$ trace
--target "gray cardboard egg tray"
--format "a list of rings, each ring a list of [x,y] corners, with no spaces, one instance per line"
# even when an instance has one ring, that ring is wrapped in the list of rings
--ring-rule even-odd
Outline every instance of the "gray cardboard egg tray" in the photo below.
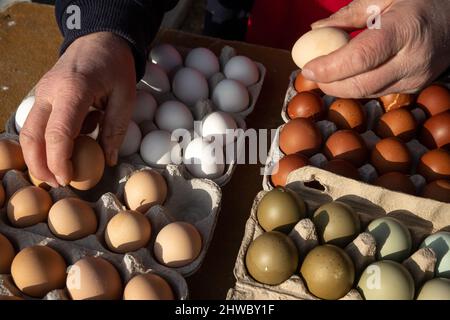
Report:
[[[251,86],[247,87],[250,97],[250,105],[246,110],[236,113],[229,113],[235,120],[239,129],[246,130],[245,118],[252,113],[254,109],[262,88],[266,74],[266,69],[263,64],[255,61],[259,71],[260,76],[258,82]],[[244,135],[239,133],[236,138],[235,151],[229,157],[233,156],[233,158],[227,160],[226,164],[225,173],[221,176],[212,180],[220,186],[224,186],[229,182],[236,167],[236,161],[238,152],[244,147],[245,141]],[[208,81],[210,93],[209,96],[211,97],[214,89],[219,82],[226,78],[222,71],[229,60],[238,54],[233,47],[227,46],[222,48],[219,58],[221,68],[221,72],[217,73],[211,77]],[[211,99],[205,99],[197,102],[197,104],[191,108],[195,121],[202,121],[207,115],[215,111],[219,111]],[[156,93],[152,90],[149,90],[155,97],[159,105],[170,100],[178,100],[172,92],[161,94]],[[191,48],[180,47],[176,47],[184,59]],[[145,90],[147,85],[141,81],[137,88]],[[139,155],[133,155],[132,158],[139,160]]]
[[[49,190],[54,202],[65,197],[78,196],[89,202],[96,212],[99,224],[96,233],[82,239],[74,241],[67,241],[59,239],[52,234],[46,223],[41,223],[27,228],[19,229],[12,227],[6,215],[6,200],[5,206],[0,212],[0,232],[9,238],[15,246],[16,250],[37,244],[48,244],[53,247],[66,258],[66,263],[71,264],[86,255],[103,256],[117,267],[121,274],[124,281],[128,281],[132,275],[149,271],[155,272],[167,279],[172,286],[175,294],[180,299],[187,299],[188,295],[187,285],[183,277],[189,276],[199,269],[203,261],[212,238],[220,209],[221,197],[221,190],[216,183],[206,179],[186,179],[183,166],[175,165],[168,165],[164,170],[160,170],[168,184],[168,197],[163,206],[156,205],[149,209],[145,215],[150,221],[152,226],[152,234],[151,239],[147,247],[125,255],[111,252],[105,244],[104,233],[108,221],[121,210],[126,210],[123,199],[124,185],[132,173],[138,170],[154,170],[138,164],[122,163],[114,168],[105,168],[105,173],[98,185],[91,190],[82,192],[74,190],[68,187]],[[191,263],[181,268],[169,268],[160,264],[153,256],[153,245],[157,234],[167,224],[175,221],[185,221],[195,225],[201,235],[203,244],[201,254]],[[26,177],[26,173],[11,170],[6,173],[3,179],[3,185],[5,189],[6,199],[10,198],[14,192],[22,187],[31,185]],[[9,277],[5,275],[0,282],[0,294],[6,290],[11,294]],[[47,298],[56,299],[63,299],[68,297],[59,292],[50,294]],[[0,139],[7,139],[18,140],[17,136],[6,133],[0,135]]]
[[[422,199],[372,186],[364,185],[354,180],[339,176],[314,167],[303,167],[293,172],[289,175],[287,187],[297,193],[306,201],[309,215],[320,206],[331,201],[338,200],[346,203],[354,208],[360,218],[362,230],[366,230],[367,225],[373,220],[385,216],[394,217],[403,223],[410,231],[413,243],[413,255],[402,263],[410,272],[414,278],[417,290],[426,281],[433,277],[437,257],[431,249],[417,249],[425,237],[438,231],[450,231],[450,205],[427,199]],[[264,190],[256,196],[245,230],[245,234],[239,251],[234,270],[235,277],[237,281],[235,287],[229,290],[227,299],[234,300],[246,299],[255,300],[266,299],[281,300],[290,299],[313,300],[319,299],[309,292],[298,272],[286,281],[279,285],[273,286],[263,284],[256,281],[249,275],[245,265],[245,258],[248,247],[252,241],[264,232],[258,223],[256,214],[259,202],[268,191]],[[376,260],[376,241],[369,233],[363,232],[350,244],[345,249],[354,262],[356,273],[355,281],[359,280],[359,276],[366,266]],[[300,254],[300,263],[309,251],[319,244],[318,238],[313,223],[309,218],[305,218],[296,225],[289,235],[296,245]],[[342,300],[362,300],[361,296],[356,289],[352,289]],[[324,187],[325,191],[320,191],[306,187],[304,182],[317,181]]]

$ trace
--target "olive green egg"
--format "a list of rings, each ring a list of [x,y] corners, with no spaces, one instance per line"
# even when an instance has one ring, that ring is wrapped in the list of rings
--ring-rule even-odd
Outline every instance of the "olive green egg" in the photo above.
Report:
[[[367,229],[368,232],[375,238],[377,246],[377,257],[381,260],[391,260],[401,262],[411,255],[412,245],[411,235],[408,229],[400,222],[396,219],[391,217],[384,217],[375,220],[370,223]]]
[[[314,224],[316,227],[318,235],[322,243],[335,245],[340,247],[344,247],[356,238],[360,231],[360,222],[358,217],[352,207],[342,202],[334,201],[321,206],[314,212],[313,219]]]
[[[383,260],[371,264],[363,271],[357,287],[364,299],[369,300],[410,300],[414,299],[415,289],[413,279],[411,275],[403,265],[397,262],[389,260]]]
[[[442,278],[434,278],[434,279],[427,281],[423,286],[420,291],[418,295],[417,300],[450,300],[450,279]]]
[[[286,235],[280,232],[272,231],[263,234],[254,240],[249,247],[246,256],[246,263],[247,269],[251,276],[257,281],[265,284],[274,285],[280,284],[288,279],[294,274],[298,267],[299,259],[299,255],[296,247],[292,240]]]
[[[301,267],[300,272],[310,292],[318,298],[329,300],[336,300],[343,297],[352,289],[355,278],[355,268],[353,262],[347,253],[342,249],[333,245],[322,245],[316,247],[308,253]]]
[[[266,231],[278,231],[286,233],[289,233],[296,224],[302,219],[306,217],[306,207],[305,203],[298,195],[291,191],[282,187],[278,187],[266,193],[259,203],[257,211],[257,219],[262,228]]]

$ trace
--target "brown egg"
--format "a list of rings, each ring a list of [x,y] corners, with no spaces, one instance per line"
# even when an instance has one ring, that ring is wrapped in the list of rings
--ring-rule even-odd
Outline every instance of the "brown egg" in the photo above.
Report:
[[[321,92],[321,91],[317,83],[309,80],[303,77],[303,76],[300,71],[295,80],[294,86],[297,92],[311,91],[315,90],[317,92]]]
[[[292,119],[301,118],[305,118],[310,119],[314,121],[322,120],[324,117],[326,112],[324,103],[320,96],[314,92],[310,91],[305,91],[298,94],[292,98],[288,104],[287,108],[287,112],[291,120]]]
[[[447,203],[450,203],[450,180],[436,180],[427,185],[424,189],[422,195],[423,197],[428,198]]]
[[[48,225],[53,234],[62,239],[69,240],[77,240],[83,238],[96,232],[98,223],[97,221],[97,217],[92,207],[86,202],[77,198],[67,198],[57,201],[51,208],[48,217]]]
[[[72,155],[73,175],[72,181],[69,183],[72,187],[78,190],[91,190],[102,178],[105,166],[105,159],[103,151],[99,144],[94,140],[87,136],[79,136],[74,142],[74,147]]]
[[[371,163],[376,169],[380,175],[390,172],[395,172],[408,173],[411,169],[412,159],[409,151],[405,144],[401,140],[397,138],[388,138],[381,140],[377,143],[372,151],[371,158]]]
[[[408,194],[415,195],[416,193],[416,189],[414,185],[407,175],[403,173],[397,172],[390,172],[381,176],[374,180],[373,185],[379,186],[389,190],[400,192]]]
[[[446,180],[450,179],[450,152],[443,149],[435,149],[424,154],[421,158],[418,167],[417,172],[426,178],[429,183],[436,180]]]
[[[322,135],[315,123],[308,119],[297,118],[289,121],[281,130],[279,140],[279,144],[281,151],[288,155],[296,153],[300,153],[306,156],[311,156],[317,153],[320,149],[322,142]]]
[[[23,249],[17,254],[12,263],[11,270],[11,274],[16,285],[23,293],[32,297],[39,298],[43,297],[52,290],[64,288],[64,284],[66,279],[66,264],[62,256],[52,248],[45,246],[34,246]]]
[[[329,109],[328,114],[328,120],[336,124],[339,129],[352,129],[360,133],[364,132],[366,130],[367,124],[366,116],[361,104],[358,100],[350,99],[336,99],[332,104]]]
[[[353,262],[346,252],[342,249],[333,245],[324,245],[316,247],[309,252],[304,261],[301,267],[300,273],[304,279],[309,291],[317,297],[322,299],[335,300],[342,298],[351,290],[355,279],[355,268]]]
[[[433,84],[422,91],[418,97],[417,102],[419,106],[423,108],[429,116],[433,116],[449,110],[450,110],[450,93],[448,89],[440,85]]]
[[[420,140],[426,147],[430,149],[441,148],[445,148],[450,149],[450,111],[446,111],[448,112],[441,113],[432,117],[425,122],[422,131]]]
[[[362,166],[366,162],[368,155],[368,151],[364,141],[360,135],[356,132],[352,130],[340,130],[331,135],[328,139],[325,145],[324,153],[329,160],[340,159],[345,160],[350,162],[354,165],[358,167]]]
[[[11,140],[5,139],[0,141],[0,178],[3,178],[3,175],[9,170],[15,169],[16,170],[23,171],[26,169],[26,165],[23,156],[22,150],[20,145],[18,142]]]
[[[118,300],[122,298],[123,289],[121,277],[115,267],[108,261],[100,257],[92,257],[88,256],[78,261],[70,267],[67,278],[66,286],[70,296],[73,300]]]
[[[151,224],[147,217],[136,211],[123,211],[116,214],[108,223],[105,232],[105,240],[108,247],[111,250],[118,253],[125,253],[135,251],[146,246],[150,240],[151,232]]]
[[[156,238],[154,246],[154,253],[157,260],[162,264],[169,267],[174,268],[182,267],[187,265],[194,261],[199,255],[202,249],[202,239],[200,234],[196,228],[191,224],[184,222],[175,222],[167,225],[159,232]]]
[[[309,161],[308,158],[300,154],[292,154],[284,157],[275,165],[272,171],[271,180],[272,183],[275,187],[280,186],[285,186],[287,181],[288,176],[291,172],[303,167],[309,165]]]
[[[124,300],[174,300],[175,298],[174,294],[171,287],[165,279],[158,275],[153,273],[148,273],[146,274],[141,274],[134,277],[129,281],[124,290]]]
[[[10,241],[5,236],[0,233],[0,274],[9,274],[10,272],[10,268],[15,255],[15,251]]]
[[[5,192],[2,184],[0,181],[0,208],[4,208],[3,207],[5,200]]]
[[[124,188],[124,195],[125,201],[129,209],[144,213],[151,207],[155,205],[162,205],[166,199],[168,190],[166,181],[161,174],[154,170],[145,170],[143,171],[135,172],[127,181]]]
[[[52,205],[52,200],[48,192],[43,189],[33,186],[25,187],[16,191],[10,199],[7,206],[7,213],[9,220],[13,226],[21,228],[28,227],[47,220],[48,213]]]
[[[414,99],[412,95],[408,94],[390,94],[379,98],[386,112],[404,107],[411,105],[414,101]]]
[[[345,177],[356,180],[360,180],[362,178],[361,177],[357,168],[351,163],[345,160],[340,159],[336,159],[328,162],[323,166],[323,170],[325,170],[336,174]]]
[[[395,137],[407,142],[414,138],[418,125],[416,120],[411,112],[405,108],[401,108],[385,113],[380,119],[377,126],[376,131],[377,135],[382,138]]]
[[[36,186],[42,188],[46,190],[50,190],[51,188],[47,183],[36,178],[32,175],[30,171],[28,171],[28,176],[31,183]]]

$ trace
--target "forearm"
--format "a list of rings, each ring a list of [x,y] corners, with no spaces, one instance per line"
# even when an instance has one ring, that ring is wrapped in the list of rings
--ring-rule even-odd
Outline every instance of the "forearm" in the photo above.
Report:
[[[133,52],[135,63],[137,80],[141,78],[144,73],[146,60],[148,53],[148,47],[158,30],[165,11],[170,9],[178,2],[175,0],[161,0],[157,1],[143,0],[57,0],[55,8],[58,25],[64,37],[64,41],[61,47],[61,54],[65,51],[70,44],[78,38],[85,35],[97,32],[104,31],[111,32],[127,40]],[[80,10],[79,25],[73,16],[77,11],[70,10],[72,6],[77,6],[75,10]]]

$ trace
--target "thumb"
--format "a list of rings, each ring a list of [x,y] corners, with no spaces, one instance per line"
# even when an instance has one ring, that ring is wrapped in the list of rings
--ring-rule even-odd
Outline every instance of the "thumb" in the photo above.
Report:
[[[107,165],[114,166],[117,164],[119,150],[127,131],[129,122],[132,114],[132,106],[134,105],[135,95],[136,94],[135,90],[121,90],[115,89],[110,95],[103,120],[101,139],[101,143],[104,150]]]
[[[371,20],[372,21],[378,15],[382,13],[392,4],[393,0],[354,0],[348,5],[344,7],[329,17],[318,21],[312,24],[311,27],[313,29],[327,27],[335,27],[347,30],[352,30],[365,28]]]

